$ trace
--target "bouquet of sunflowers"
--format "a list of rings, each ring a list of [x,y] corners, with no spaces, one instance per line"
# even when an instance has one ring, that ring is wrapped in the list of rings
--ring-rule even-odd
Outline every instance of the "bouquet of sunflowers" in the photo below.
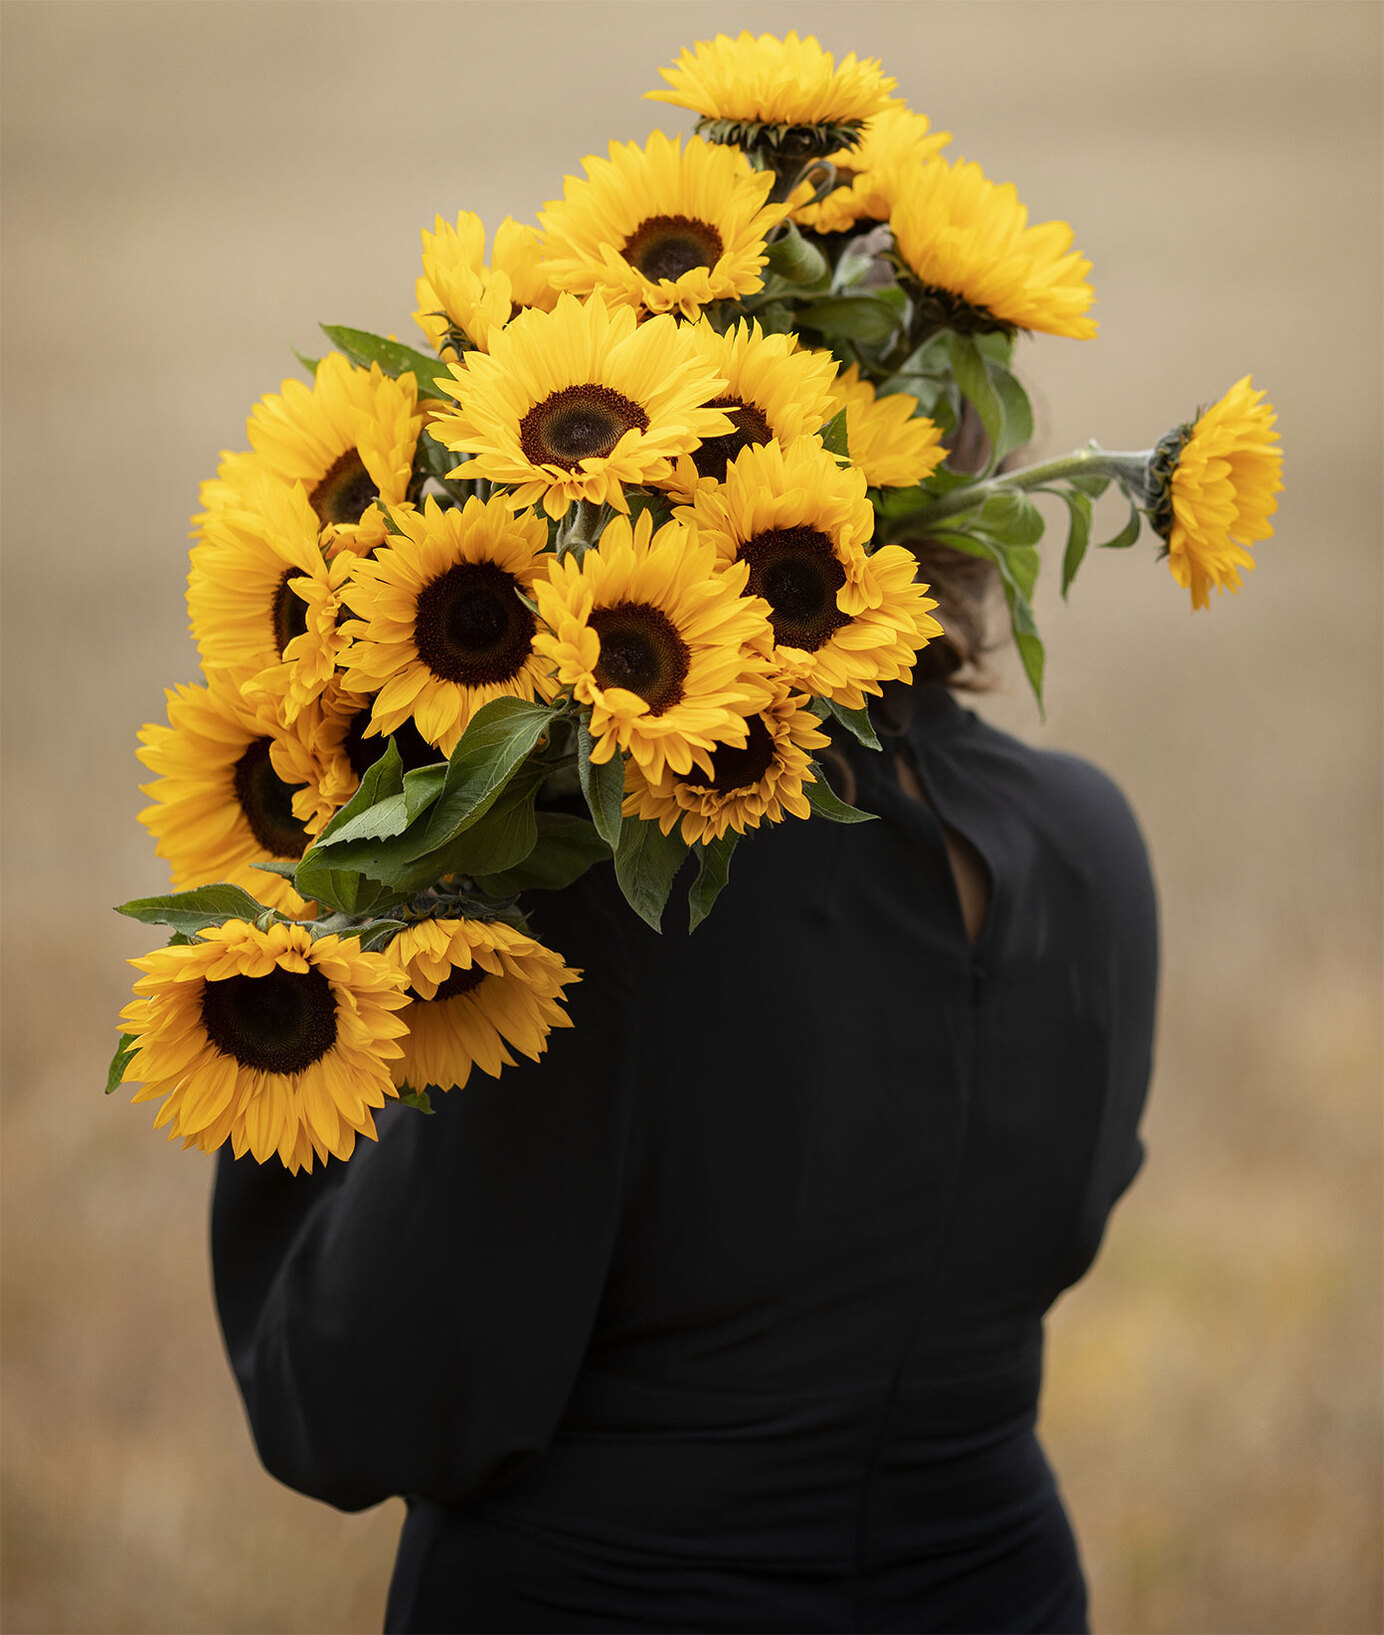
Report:
[[[611,145],[529,226],[505,220],[489,246],[474,214],[425,230],[415,316],[429,350],[345,327],[323,326],[334,350],[251,411],[247,452],[225,454],[196,519],[187,597],[205,681],[168,692],[168,721],[141,732],[151,805],[142,815],[179,889],[121,909],[172,931],[169,944],[143,958],[107,1087],[133,1081],[183,1144],[307,1169],[375,1134],[372,1112],[394,1097],[427,1111],[429,1094],[543,1051],[575,973],[525,930],[524,893],[561,888],[608,860],[632,909],[658,929],[675,875],[688,863],[691,928],[711,910],[745,830],[790,819],[866,822],[830,788],[818,760],[829,724],[878,749],[866,706],[943,633],[908,541],[932,541],[994,564],[1026,674],[1041,701],[1043,650],[1030,606],[1045,523],[1032,495],[1058,496],[1069,519],[1061,568],[1064,594],[1091,543],[1094,501],[1113,483],[1128,502],[1128,523],[1104,546],[1133,546],[1146,520],[1194,609],[1240,582],[1281,487],[1273,410],[1245,377],[1211,408],[1138,454],[1087,448],[1025,468],[1011,462],[1032,436],[1031,408],[1010,364],[1021,331],[1090,339],[1093,293],[1067,223],[1030,224],[1014,189],[941,152],[951,139],[898,99],[875,61],[833,60],[814,40],[741,34],[686,50],[653,97],[696,112],[696,135]],[[977,460],[956,455],[963,426],[979,428]]]

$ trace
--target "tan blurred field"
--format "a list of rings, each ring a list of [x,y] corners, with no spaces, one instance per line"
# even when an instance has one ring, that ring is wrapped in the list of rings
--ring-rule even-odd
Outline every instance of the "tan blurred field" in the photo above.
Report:
[[[317,319],[409,333],[419,227],[463,208],[529,218],[588,151],[687,121],[638,97],[681,44],[723,28],[814,29],[830,49],[878,55],[962,154],[1017,185],[1035,218],[1066,217],[1093,263],[1103,334],[1094,345],[1039,339],[1024,351],[1048,453],[1085,441],[1142,448],[1250,369],[1281,410],[1288,493],[1245,591],[1195,618],[1150,549],[1092,561],[1066,607],[1050,585],[1040,604],[1052,680],[1041,724],[1006,655],[982,711],[1028,738],[1086,753],[1119,778],[1143,818],[1163,890],[1167,975],[1146,1172],[1115,1218],[1098,1268],[1054,1312],[1044,1429],[1084,1547],[1100,1631],[1379,1631],[1381,1606],[1380,583],[1381,11],[1374,3],[645,4],[615,0],[451,4],[39,3],[4,4],[6,1083],[4,1139],[4,1629],[12,1632],[376,1630],[401,1506],[346,1518],[280,1488],[256,1465],[214,1326],[204,1239],[209,1164],[162,1142],[147,1112],[100,1096],[115,1018],[148,935],[108,906],[164,887],[164,872],[140,826],[134,734],[195,666],[182,604],[186,520],[221,447],[242,446],[244,415],[317,342]]]

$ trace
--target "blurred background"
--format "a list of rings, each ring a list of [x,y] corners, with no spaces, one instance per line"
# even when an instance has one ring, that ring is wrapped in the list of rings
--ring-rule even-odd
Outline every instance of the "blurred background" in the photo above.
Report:
[[[1117,776],[1143,819],[1162,887],[1167,969],[1145,1174],[1117,1212],[1095,1272],[1054,1309],[1043,1430],[1083,1544],[1098,1631],[1377,1631],[1381,1629],[1380,808],[1381,8],[1371,3],[643,3],[621,0],[249,4],[6,1],[3,26],[6,902],[3,1626],[10,1631],[375,1631],[403,1506],[345,1517],[277,1486],[256,1464],[215,1328],[205,1244],[210,1164],[155,1135],[149,1112],[100,1095],[116,1017],[149,934],[108,905],[166,888],[165,871],[139,824],[135,732],[196,669],[182,605],[186,522],[222,448],[243,446],[247,410],[320,345],[318,319],[411,335],[419,228],[461,208],[528,219],[607,140],[690,128],[690,115],[639,99],[682,45],[721,30],[815,31],[826,48],[880,57],[906,97],[1043,218],[1070,219],[1099,295],[1100,341],[1032,340],[1019,353],[1040,413],[1039,452],[1147,446],[1250,369],[1280,410],[1288,489],[1246,589],[1195,617],[1150,546],[1091,559],[1065,606],[1050,579],[1037,611],[1050,651],[1046,723],[1005,652],[980,712],[1030,740],[1086,754]]]

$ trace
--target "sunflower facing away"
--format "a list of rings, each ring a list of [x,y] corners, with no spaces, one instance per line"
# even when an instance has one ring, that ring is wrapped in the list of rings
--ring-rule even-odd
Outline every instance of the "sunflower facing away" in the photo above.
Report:
[[[688,845],[720,839],[729,829],[739,834],[764,822],[779,822],[787,814],[807,819],[811,810],[802,786],[815,780],[810,769],[812,752],[831,742],[819,729],[821,721],[806,709],[806,695],[793,693],[785,682],[778,681],[771,705],[749,719],[749,736],[744,747],[721,745],[713,752],[710,772],[696,766],[683,776],[666,769],[661,779],[651,781],[633,758],[626,760],[624,814],[658,822],[665,835],[680,823],[682,838]]]
[[[867,556],[863,550],[873,531],[874,517],[862,471],[843,468],[817,443],[803,440],[782,451],[774,443],[746,448],[728,469],[725,484],[698,492],[691,507],[680,507],[676,515],[695,522],[699,538],[713,545],[722,560],[749,568],[746,593],[768,601],[777,662],[793,684],[852,709],[864,707],[863,691],[878,695],[882,681],[908,678],[920,647],[942,630],[928,611],[937,605],[916,580],[916,559],[902,546],[885,546]]]
[[[373,364],[369,370],[355,367],[339,354],[330,354],[319,362],[312,387],[295,380],[284,381],[281,394],[266,395],[252,412],[246,429],[258,459],[269,472],[287,483],[300,482],[322,526],[334,525],[343,543],[365,553],[384,538],[384,522],[376,502],[397,506],[405,501],[422,417],[418,412],[416,382],[411,373],[392,379]]]
[[[415,1089],[464,1087],[473,1065],[495,1078],[514,1061],[506,1045],[535,1061],[545,1052],[551,1029],[572,1026],[562,1004],[564,988],[581,979],[557,954],[505,923],[474,920],[438,919],[415,922],[392,941],[385,953],[406,981],[409,1003],[401,1019],[408,1025],[401,1058],[393,1067],[394,1083]]]
[[[465,366],[454,364],[447,388],[459,401],[457,412],[438,416],[429,429],[449,450],[472,455],[464,474],[510,485],[516,507],[540,502],[551,517],[562,517],[574,500],[586,500],[628,510],[623,485],[659,482],[669,475],[671,460],[700,441],[732,430],[725,414],[705,406],[726,386],[669,315],[639,323],[633,308],[608,309],[603,302],[562,295],[552,314],[530,309],[491,337],[491,352],[468,354]]]
[[[686,774],[696,764],[709,771],[712,752],[719,743],[746,744],[747,718],[769,704],[773,692],[766,678],[770,633],[760,601],[742,596],[747,570],[719,571],[714,550],[675,521],[654,532],[648,510],[633,524],[617,517],[578,564],[572,555],[550,562],[547,579],[534,582],[540,615],[550,630],[535,637],[535,645],[554,661],[561,684],[572,687],[577,703],[591,706],[592,760],[603,763],[619,750],[630,752],[654,779],[667,768]]]
[[[935,158],[900,179],[890,223],[899,253],[916,280],[915,305],[938,326],[964,333],[1025,329],[1084,339],[1096,335],[1096,322],[1085,314],[1095,298],[1086,278],[1092,264],[1071,250],[1072,230],[1066,222],[1052,221],[1032,226],[1012,184],[997,185],[986,178],[978,164]]]
[[[794,334],[763,334],[758,324],[742,321],[722,336],[704,320],[686,331],[693,344],[728,385],[711,405],[729,416],[734,428],[730,433],[703,441],[687,455],[679,456],[668,489],[687,500],[698,487],[724,480],[727,465],[744,447],[773,440],[784,446],[798,438],[816,433],[833,416],[832,385],[837,365],[831,353],[802,348]]]
[[[275,771],[270,752],[275,738],[295,735],[298,728],[279,725],[266,708],[245,700],[233,677],[213,671],[209,686],[186,685],[167,690],[169,725],[150,724],[141,729],[139,758],[158,776],[141,789],[154,802],[138,816],[157,842],[156,853],[168,861],[175,890],[221,881],[237,884],[265,903],[301,918],[308,906],[285,879],[251,866],[268,860],[297,861],[306,849],[309,835],[293,807],[294,789]]]
[[[645,97],[692,109],[705,119],[787,125],[856,124],[885,108],[896,81],[883,75],[877,60],[858,61],[852,52],[837,65],[812,36],[800,40],[795,30],[782,39],[743,31],[734,40],[723,33],[683,51],[673,67],[658,70],[669,88],[647,92]]]
[[[910,110],[900,103],[892,103],[864,123],[858,145],[829,156],[836,170],[835,186],[817,204],[799,204],[793,218],[801,226],[823,234],[849,231],[861,220],[886,221],[891,213],[896,172],[905,178],[952,140],[949,131],[932,132],[927,116]],[[794,198],[811,198],[811,185],[806,182]]]
[[[693,320],[708,303],[760,291],[767,235],[789,212],[789,206],[764,203],[775,181],[772,172],[753,170],[743,152],[692,138],[685,144],[655,131],[645,145],[610,143],[609,159],[586,158],[587,180],[568,177],[563,200],[550,205],[540,216],[546,235],[546,270],[554,285],[581,295],[597,290],[608,300],[654,312],[678,311]]]
[[[1179,428],[1161,443],[1154,462],[1155,483],[1163,476],[1150,511],[1155,526],[1167,542],[1169,567],[1178,584],[1190,590],[1193,610],[1209,607],[1209,590],[1237,592],[1241,584],[1240,570],[1249,571],[1256,565],[1246,546],[1273,535],[1268,518],[1277,510],[1276,494],[1283,488],[1275,411],[1246,375],[1190,427]],[[1173,461],[1170,480],[1159,470]]]
[[[423,512],[399,512],[394,521],[405,533],[359,564],[345,598],[358,617],[343,626],[352,643],[343,660],[345,688],[375,695],[367,737],[391,734],[411,718],[422,738],[449,757],[474,712],[495,697],[551,698],[556,690],[549,663],[535,649],[536,618],[515,592],[528,593],[541,567],[548,532],[540,515],[515,515],[507,500],[470,498],[463,507],[443,511],[430,497]]]
[[[356,555],[342,551],[333,561],[324,555],[323,544],[331,541],[333,530],[322,530],[300,484],[283,484],[258,471],[245,487],[245,505],[221,505],[206,517],[202,540],[191,550],[187,608],[203,666],[247,673],[250,686],[275,700],[286,721],[292,721],[329,683],[345,640],[339,629],[340,591]]]
[[[845,408],[850,463],[860,469],[870,487],[910,487],[929,477],[946,456],[939,427],[926,417],[915,416],[918,400],[901,392],[877,397],[873,384],[859,377],[858,365],[853,364],[832,382],[830,414]]]
[[[312,1170],[314,1158],[350,1157],[357,1135],[375,1136],[372,1112],[394,1094],[389,1061],[398,1055],[405,1024],[395,1013],[407,1004],[402,974],[386,957],[361,951],[357,941],[326,934],[314,940],[305,927],[276,924],[264,931],[247,922],[233,920],[199,932],[197,941],[160,950],[129,962],[145,974],[133,985],[137,997],[122,1013],[122,1028],[138,1040],[123,1079],[144,1084],[134,1102],[164,1098],[154,1126],[171,1125],[169,1135],[210,1153],[229,1139],[238,1158],[248,1151],[262,1164],[276,1153],[289,1171]]]
[[[518,311],[531,305],[550,311],[558,295],[540,264],[540,245],[537,230],[506,217],[496,232],[489,267],[485,263],[485,232],[479,215],[461,211],[454,228],[438,215],[433,232],[423,229],[423,272],[416,284],[417,312],[413,315],[436,352],[445,357],[455,357],[458,334],[478,350],[488,350],[490,331],[507,324]]]

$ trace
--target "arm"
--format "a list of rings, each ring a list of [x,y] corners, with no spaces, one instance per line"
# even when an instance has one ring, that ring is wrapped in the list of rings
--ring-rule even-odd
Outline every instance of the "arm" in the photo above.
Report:
[[[216,1296],[226,1343],[263,1463],[286,1484],[345,1509],[360,1509],[401,1492],[454,1504],[542,1452],[561,1414],[595,1321],[618,1220],[627,1123],[637,1062],[619,928],[598,886],[545,897],[538,935],[586,973],[569,994],[573,1028],[555,1031],[540,1062],[519,1061],[496,1081],[474,1070],[465,1088],[434,1097],[435,1117],[390,1107],[381,1118],[379,1143],[361,1142],[351,1160],[307,1177],[221,1152],[211,1222]]]

